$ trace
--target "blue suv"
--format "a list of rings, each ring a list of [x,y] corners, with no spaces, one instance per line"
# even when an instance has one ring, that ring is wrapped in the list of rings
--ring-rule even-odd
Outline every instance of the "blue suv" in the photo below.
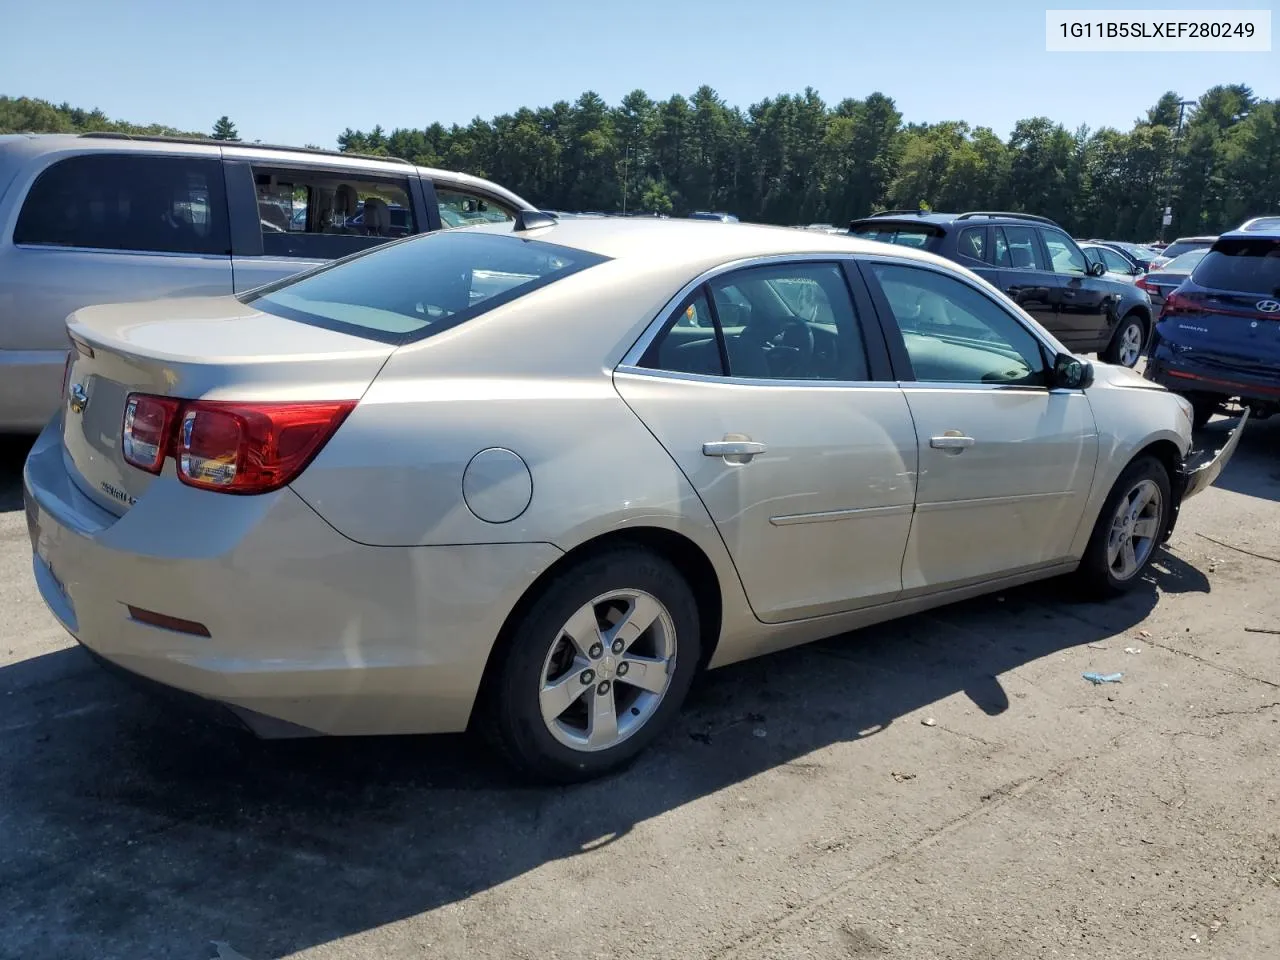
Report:
[[[1193,405],[1195,426],[1202,426],[1227,400],[1236,399],[1256,416],[1267,416],[1280,410],[1280,216],[1251,219],[1236,230],[1221,235],[1189,276],[1165,301],[1154,334],[1145,376],[1186,397]]]
[[[1147,293],[1131,283],[1104,277],[1105,264],[1091,263],[1072,238],[1051,219],[1026,214],[982,211],[953,214],[891,209],[851,222],[849,232],[857,237],[925,249],[965,266],[1008,295],[1070,350],[1079,353],[1096,352],[1106,362],[1133,368],[1142,355],[1153,320],[1153,309]]]

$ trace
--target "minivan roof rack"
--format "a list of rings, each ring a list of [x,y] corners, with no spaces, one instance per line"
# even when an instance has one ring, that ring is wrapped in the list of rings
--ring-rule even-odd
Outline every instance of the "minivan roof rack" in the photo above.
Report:
[[[385,161],[413,166],[411,162],[400,157],[376,155],[308,147],[302,147],[238,141],[227,141],[201,137],[179,137],[156,135],[135,134],[107,131],[95,131],[78,134],[81,138],[98,139],[120,139],[133,141],[201,145],[227,145],[252,149],[289,151],[317,155]]]
[[[972,219],[979,217],[994,218],[998,217],[1025,220],[1047,224],[1057,227],[1058,223],[1050,218],[1018,212],[996,211],[974,211],[961,214],[955,218],[959,220]]]

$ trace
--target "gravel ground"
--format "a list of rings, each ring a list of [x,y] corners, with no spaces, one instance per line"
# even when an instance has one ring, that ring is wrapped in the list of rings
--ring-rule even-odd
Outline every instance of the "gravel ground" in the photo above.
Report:
[[[673,732],[628,772],[592,785],[546,791],[521,787],[463,737],[262,743],[191,718],[104,673],[70,643],[37,599],[19,493],[21,444],[0,440],[0,954],[13,960],[404,957],[531,958],[1083,958],[1276,957],[1280,930],[1280,635],[1248,630],[1280,630],[1280,422],[1255,423],[1218,486],[1188,503],[1178,532],[1141,589],[1110,605],[1075,602],[1060,583],[1038,584],[719,671],[702,681]],[[1123,683],[1094,687],[1080,677],[1084,671],[1124,672]]]

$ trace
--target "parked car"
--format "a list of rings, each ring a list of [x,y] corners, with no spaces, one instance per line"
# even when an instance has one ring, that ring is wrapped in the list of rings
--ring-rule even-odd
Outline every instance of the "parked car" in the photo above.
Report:
[[[1263,225],[1222,234],[1192,271],[1189,278],[1165,297],[1145,374],[1150,379],[1186,396],[1193,403],[1196,426],[1203,425],[1227,400],[1234,399],[1251,408],[1256,415],[1266,416],[1280,410],[1280,230]]]
[[[1113,241],[1097,239],[1092,239],[1087,242],[1104,245],[1118,251],[1131,261],[1148,269],[1152,269],[1152,264],[1162,259],[1162,255],[1159,251],[1148,245],[1119,241]]]
[[[739,218],[734,215],[723,212],[696,211],[689,215],[688,219],[701,220],[708,220],[729,223],[735,223],[739,222]]]
[[[394,159],[236,143],[105,134],[0,136],[0,432],[37,431],[57,409],[60,377],[67,354],[64,320],[72,310],[91,304],[158,297],[219,295],[243,291],[391,239],[478,219],[508,219],[529,204],[502,187],[468,175],[421,168]],[[363,222],[369,206],[389,214],[371,231]]]
[[[1207,248],[1198,248],[1182,254],[1137,280],[1137,285],[1146,291],[1154,306],[1158,309],[1162,306],[1167,295],[1173,292],[1190,276],[1193,269],[1204,257],[1209,252]]]
[[[1089,242],[1077,242],[1090,264],[1100,263],[1104,270],[1103,277],[1125,283],[1132,283],[1147,272],[1145,268],[1116,249],[1106,245]]]
[[[34,444],[23,475],[36,581],[48,607],[86,648],[132,672],[221,703],[263,735],[400,733],[481,729],[520,770],[558,781],[594,776],[624,763],[668,727],[698,671],[1008,586],[1071,572],[1102,595],[1133,586],[1172,527],[1181,501],[1212,481],[1235,446],[1201,465],[1188,463],[1191,405],[1127,370],[1077,359],[1012,301],[967,270],[927,253],[802,231],[735,225],[711,232],[683,220],[563,219],[521,211],[514,222],[419,236],[239,296],[86,307],[68,320],[73,350],[63,411]]]
[[[1218,238],[1214,236],[1179,237],[1164,248],[1160,253],[1167,261],[1171,260],[1184,253],[1194,249],[1209,249]]]
[[[915,211],[889,211],[851,222],[850,233],[858,237],[927,250],[960,263],[1005,292],[1074,352],[1097,352],[1105,361],[1133,367],[1141,356],[1154,316],[1148,296],[1133,284],[1107,278],[1100,266],[1091,267],[1083,251],[1057,224],[1046,218],[1016,213],[978,212],[950,214]]]

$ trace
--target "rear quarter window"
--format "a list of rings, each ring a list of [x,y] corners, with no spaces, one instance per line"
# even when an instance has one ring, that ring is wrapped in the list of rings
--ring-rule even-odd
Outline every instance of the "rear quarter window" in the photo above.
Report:
[[[1241,293],[1254,294],[1269,298],[1280,298],[1280,238],[1260,238],[1219,240],[1194,269],[1192,276],[1194,282],[1205,287]]]
[[[502,234],[448,230],[416,237],[365,252],[296,277],[289,278],[241,297],[242,301],[264,312],[384,342],[402,343],[430,336],[608,259],[582,250]]]

